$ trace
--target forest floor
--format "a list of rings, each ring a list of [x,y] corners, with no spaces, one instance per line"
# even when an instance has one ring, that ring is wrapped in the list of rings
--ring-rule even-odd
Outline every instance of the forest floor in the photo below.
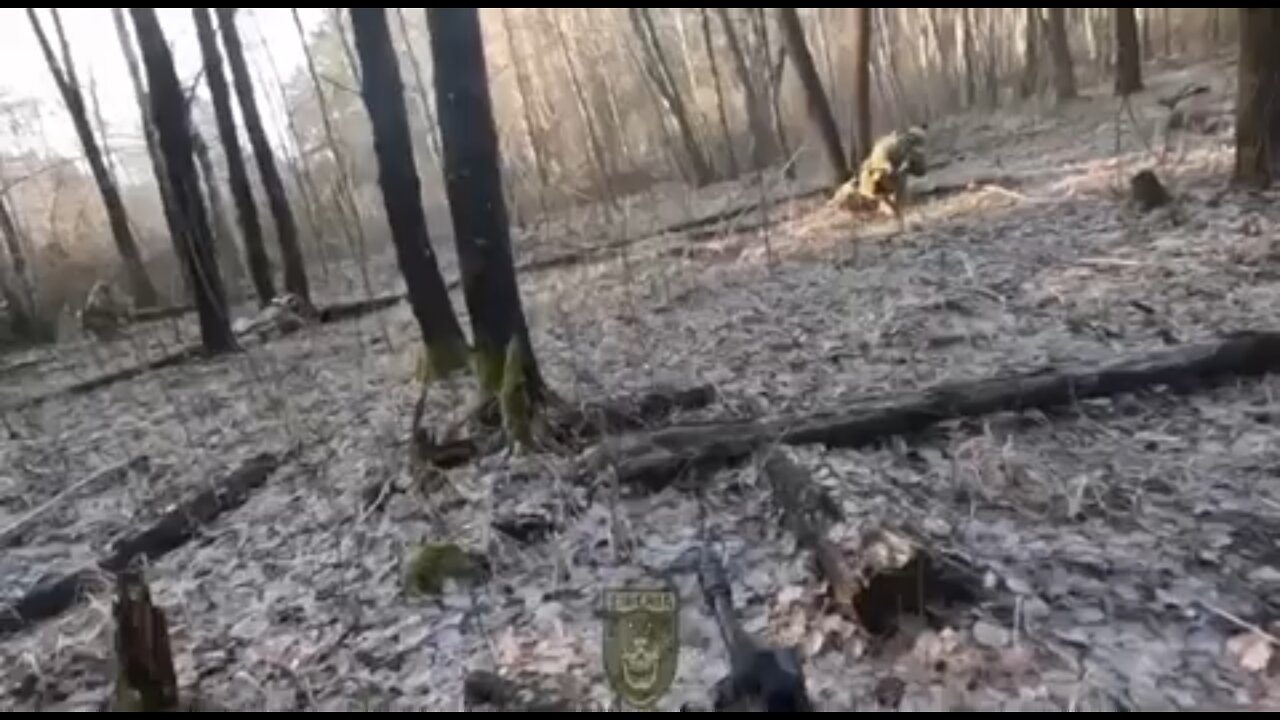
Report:
[[[990,593],[931,625],[906,623],[889,643],[875,643],[855,625],[819,611],[822,583],[779,524],[767,485],[751,465],[721,469],[703,481],[701,495],[676,487],[613,499],[573,472],[575,458],[551,455],[493,456],[449,472],[451,486],[428,497],[397,492],[378,510],[363,502],[370,483],[408,485],[407,424],[416,393],[412,378],[416,325],[404,303],[374,316],[303,331],[232,357],[183,364],[90,392],[22,406],[20,400],[121,365],[195,330],[163,322],[146,338],[63,349],[4,376],[5,438],[0,451],[0,603],[99,559],[111,545],[259,452],[294,453],[246,502],[152,565],[146,577],[168,618],[180,683],[211,706],[235,710],[461,710],[463,678],[474,669],[537,675],[574,702],[610,705],[597,607],[602,589],[670,566],[709,534],[720,541],[746,628],[802,649],[810,692],[821,710],[877,709],[884,701],[903,710],[1280,710],[1280,403],[1280,377],[1266,376],[1179,396],[1159,389],[1082,402],[1064,411],[999,415],[941,423],[927,433],[857,450],[802,446],[783,450],[834,497],[845,515],[832,536],[850,556],[878,531],[900,532],[981,572]],[[1272,329],[1280,311],[1280,208],[1274,194],[1231,192],[1233,65],[1219,62],[1153,75],[1131,105],[1157,154],[1164,143],[1158,98],[1194,77],[1213,87],[1201,103],[1217,128],[1179,133],[1160,163],[1104,88],[1058,111],[981,113],[932,124],[931,152],[948,161],[921,185],[959,189],[912,205],[905,234],[884,220],[853,219],[812,199],[774,205],[763,230],[654,237],[586,262],[521,276],[536,352],[553,387],[568,398],[597,399],[667,386],[715,385],[716,403],[672,420],[762,416],[832,408],[856,397],[1149,350],[1247,328]],[[112,682],[109,594],[0,640],[0,705],[11,710],[94,710]],[[677,677],[658,709],[702,706],[728,664],[692,577],[676,576],[682,602]],[[426,598],[407,595],[401,582],[406,555],[422,540],[450,540],[485,552],[493,574],[487,583]],[[1129,176],[1152,166],[1177,198],[1174,208],[1141,215],[1125,204]],[[102,468],[143,457],[125,476],[84,486],[11,534],[5,528],[64,488]],[[443,426],[472,390],[462,381],[432,389],[427,418]],[[543,517],[556,532],[524,538],[494,528],[496,517]],[[400,287],[387,261],[377,273],[383,292]]]

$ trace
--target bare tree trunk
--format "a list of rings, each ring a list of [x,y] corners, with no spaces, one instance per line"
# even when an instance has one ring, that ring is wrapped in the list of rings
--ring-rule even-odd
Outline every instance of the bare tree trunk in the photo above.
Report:
[[[425,85],[423,74],[411,41],[407,23],[402,8],[395,8],[398,24],[414,77],[417,95],[419,99],[419,107],[422,113],[428,144],[428,148],[432,158],[439,160],[441,156],[438,133],[438,124]]]
[[[546,191],[550,184],[549,164],[545,155],[546,149],[544,126],[535,116],[536,109],[533,104],[533,96],[530,77],[522,53],[517,46],[508,8],[501,8],[501,16],[506,37],[508,51],[512,64],[518,93],[520,97],[521,116],[539,184],[538,194],[542,212],[545,217],[549,212],[546,201]]]
[[[716,11],[724,31],[738,79],[743,88],[744,102],[744,111],[747,117],[749,130],[752,138],[752,164],[754,170],[761,170],[768,166],[778,152],[766,116],[763,97],[753,77],[743,48],[727,8],[717,6]]]
[[[788,55],[785,42],[780,43],[776,63],[772,58],[772,44],[769,37],[768,24],[764,8],[750,8],[750,15],[754,24],[761,54],[761,62],[766,74],[766,84],[774,133],[783,157],[788,159],[792,156],[787,135],[783,116],[781,86],[784,76],[785,66]],[[789,164],[787,169],[789,177],[793,169]]]
[[[1171,8],[1166,7],[1161,9],[1162,21],[1163,49],[1164,57],[1170,57],[1172,54],[1172,29]]]
[[[1271,186],[1280,170],[1280,91],[1280,41],[1280,8],[1239,8],[1240,48],[1236,105],[1236,143],[1233,182],[1241,186],[1264,189]]]
[[[828,164],[831,175],[831,185],[836,186],[846,181],[850,175],[838,131],[828,100],[815,67],[795,8],[777,8],[777,16],[782,37],[804,91],[807,108]]]
[[[1030,98],[1038,92],[1040,87],[1041,67],[1039,47],[1040,45],[1041,29],[1040,8],[1024,8],[1024,25],[1023,48],[1024,64],[1019,86],[1019,96],[1024,99]]]
[[[906,94],[902,86],[895,49],[896,45],[892,42],[892,38],[897,37],[898,26],[895,22],[895,15],[889,12],[887,8],[874,8],[874,15],[878,15],[880,21],[874,23],[882,30],[873,36],[876,42],[876,57],[880,72],[873,74],[882,89],[882,96],[886,98],[893,94],[895,114],[899,116],[904,114],[911,115],[915,111],[906,102]]]
[[[352,44],[342,20],[343,16],[341,9],[331,8],[330,12],[343,54],[347,61],[347,65],[351,72],[354,79],[358,85],[361,79],[361,66],[358,62]]]
[[[870,71],[872,20],[870,8],[853,8],[853,60],[854,64],[853,91],[854,112],[853,139],[851,143],[850,170],[856,172],[862,161],[870,153],[872,132],[871,121],[871,92]]]
[[[160,198],[162,210],[168,226],[174,226],[171,192],[168,186],[168,182],[154,126],[151,119],[149,98],[142,79],[142,74],[131,37],[121,8],[112,8],[113,20],[124,57],[139,110],[144,138],[154,178]]]
[[[612,181],[604,155],[603,144],[596,126],[575,64],[571,55],[567,38],[560,23],[559,14],[551,14],[547,17],[557,37],[558,44],[567,69],[576,103],[588,135],[588,149],[609,201],[613,202]]]
[[[118,177],[122,171],[111,147],[108,128],[101,110],[95,76],[91,71],[89,77],[89,94],[94,123],[96,126],[98,135],[101,139],[101,147],[108,172],[114,177]],[[128,182],[127,176],[124,182]]]
[[[191,139],[194,155],[207,202],[211,221],[211,229],[219,264],[224,273],[227,298],[234,303],[243,299],[242,287],[245,271],[238,255],[234,231],[226,214],[225,207],[214,165],[207,146],[199,130],[193,125],[191,129]]]
[[[543,400],[545,385],[530,341],[511,252],[507,215],[502,198],[499,146],[488,86],[488,80],[478,8],[427,8],[434,66],[443,70],[435,74],[436,98],[441,125],[446,184],[464,293],[471,320],[475,353],[483,390],[488,397],[502,397],[504,412],[509,405],[503,380],[511,380],[510,373],[518,371],[524,409]],[[527,416],[516,433],[522,442],[529,442]],[[518,367],[507,367],[513,347],[518,353]]]
[[[633,29],[640,42],[646,72],[675,123],[688,165],[691,181],[697,186],[708,185],[712,180],[712,173],[699,145],[692,121],[667,57],[648,8],[628,8]]]
[[[261,306],[270,304],[275,295],[269,259],[266,252],[259,217],[241,150],[234,114],[210,15],[207,8],[193,8],[192,12],[202,56],[205,78],[209,88],[220,138],[225,156],[233,198],[241,231],[251,279]]]
[[[718,115],[725,144],[730,176],[736,178],[741,172],[734,145],[734,138],[728,118],[723,79],[720,70],[712,34],[710,15],[707,8],[699,8],[701,31],[716,94]]]
[[[1000,50],[1002,43],[997,39],[1008,36],[1001,26],[1001,17],[1009,17],[1009,11],[1003,9],[985,8],[984,13],[983,31],[984,37],[980,46],[985,49],[985,69],[984,78],[987,106],[992,109],[999,107],[1001,92],[1003,86]],[[1012,23],[1003,23],[1006,28]]]
[[[977,64],[974,33],[974,8],[965,7],[957,10],[960,16],[958,20],[961,28],[960,36],[961,56],[963,60],[963,74],[964,102],[965,107],[976,105],[977,100]]]
[[[1211,48],[1214,52],[1218,49],[1221,43],[1221,10],[1217,7],[1208,9],[1210,13],[1209,24],[1209,40]]]
[[[280,175],[258,111],[252,83],[235,23],[235,8],[217,8],[219,28],[245,126],[256,160],[264,189],[272,214],[280,247],[285,289],[309,303],[310,295],[304,262],[299,243],[296,225]]]
[[[297,185],[302,199],[308,237],[312,238],[321,269],[322,278],[327,282],[330,276],[326,234],[321,231],[317,215],[318,193],[308,163],[300,155],[305,146],[294,115],[286,110],[285,121],[294,150],[290,151],[286,150],[286,161]],[[256,22],[259,41],[263,43],[268,65],[281,107],[289,108],[288,94],[282,81],[274,55],[263,40],[260,22]]]
[[[372,282],[368,272],[367,241],[360,215],[359,207],[352,189],[351,172],[348,160],[336,138],[329,107],[324,95],[319,73],[313,56],[307,43],[307,37],[296,8],[291,8],[291,13],[297,35],[302,46],[305,63],[316,98],[327,148],[334,161],[337,179],[335,184],[339,202],[337,203],[343,233],[349,248],[356,259],[362,283],[367,296],[373,296]],[[334,21],[340,23],[340,17],[335,16]]]
[[[1124,96],[1140,91],[1143,87],[1141,76],[1141,53],[1139,46],[1138,30],[1134,8],[1114,8],[1116,39],[1116,72],[1114,89],[1116,95]]]
[[[1143,8],[1141,11],[1141,53],[1143,61],[1150,61],[1154,56],[1151,34],[1151,8]]]
[[[9,259],[9,268],[12,272],[12,281],[5,277],[6,273],[0,267],[0,296],[7,304],[11,331],[18,338],[28,341],[53,340],[56,334],[54,327],[40,322],[36,315],[35,292],[17,224],[12,217],[7,195],[0,193],[0,234]]]
[[[189,130],[190,124],[187,107],[170,52],[154,10],[150,8],[130,8],[150,91],[151,112],[174,200],[174,217],[180,224],[170,228],[180,249],[199,316],[203,346],[210,355],[234,351],[237,346],[230,324],[222,281],[216,261],[208,219],[197,180]]]
[[[466,343],[433,252],[421,200],[420,184],[415,164],[398,62],[392,44],[384,8],[353,7],[349,10],[360,67],[362,97],[372,125],[375,151],[385,210],[402,275],[407,286],[409,300],[427,348],[433,374],[440,378],[467,366]]]
[[[117,250],[123,263],[131,294],[137,307],[154,306],[158,301],[158,294],[143,265],[142,257],[117,186],[106,165],[102,152],[90,126],[84,101],[75,73],[73,61],[69,55],[64,57],[65,69],[60,64],[33,8],[27,8],[28,17],[52,76],[70,115],[103,202]]]
[[[1077,97],[1077,90],[1073,64],[1066,32],[1064,8],[1047,8],[1048,17],[1047,32],[1054,73],[1054,84],[1056,96],[1060,103]]]

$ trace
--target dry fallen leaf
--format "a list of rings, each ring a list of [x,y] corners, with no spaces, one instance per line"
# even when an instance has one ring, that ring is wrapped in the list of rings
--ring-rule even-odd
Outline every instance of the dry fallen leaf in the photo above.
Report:
[[[1260,632],[1252,631],[1234,636],[1227,641],[1226,646],[1227,652],[1244,670],[1256,673],[1264,671],[1270,663],[1275,649],[1271,640]]]

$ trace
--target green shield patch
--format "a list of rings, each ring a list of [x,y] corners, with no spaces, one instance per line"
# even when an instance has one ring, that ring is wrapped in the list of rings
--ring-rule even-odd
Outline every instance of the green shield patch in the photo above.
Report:
[[[670,687],[674,679],[679,655],[678,632],[679,598],[674,589],[656,588],[622,588],[604,591],[604,610],[603,655],[607,677],[614,691],[627,703],[638,708],[650,708]]]

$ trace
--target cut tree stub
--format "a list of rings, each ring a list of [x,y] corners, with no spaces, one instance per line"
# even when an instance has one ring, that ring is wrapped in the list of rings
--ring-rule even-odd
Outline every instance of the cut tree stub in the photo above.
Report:
[[[1130,183],[1132,198],[1139,210],[1145,213],[1171,203],[1171,197],[1168,192],[1153,171],[1146,169],[1137,173],[1131,178]]]
[[[900,618],[907,616],[921,617],[931,626],[937,628],[947,623],[957,612],[973,606],[982,597],[979,577],[952,571],[924,546],[891,531],[881,530],[869,536],[862,549],[861,586],[854,600],[854,609],[863,628],[877,640],[887,640],[901,627]]]
[[[162,610],[153,605],[148,587],[140,571],[130,567],[117,575],[117,594],[114,607],[117,674],[114,711],[174,711],[178,705],[178,689],[166,619]]]

